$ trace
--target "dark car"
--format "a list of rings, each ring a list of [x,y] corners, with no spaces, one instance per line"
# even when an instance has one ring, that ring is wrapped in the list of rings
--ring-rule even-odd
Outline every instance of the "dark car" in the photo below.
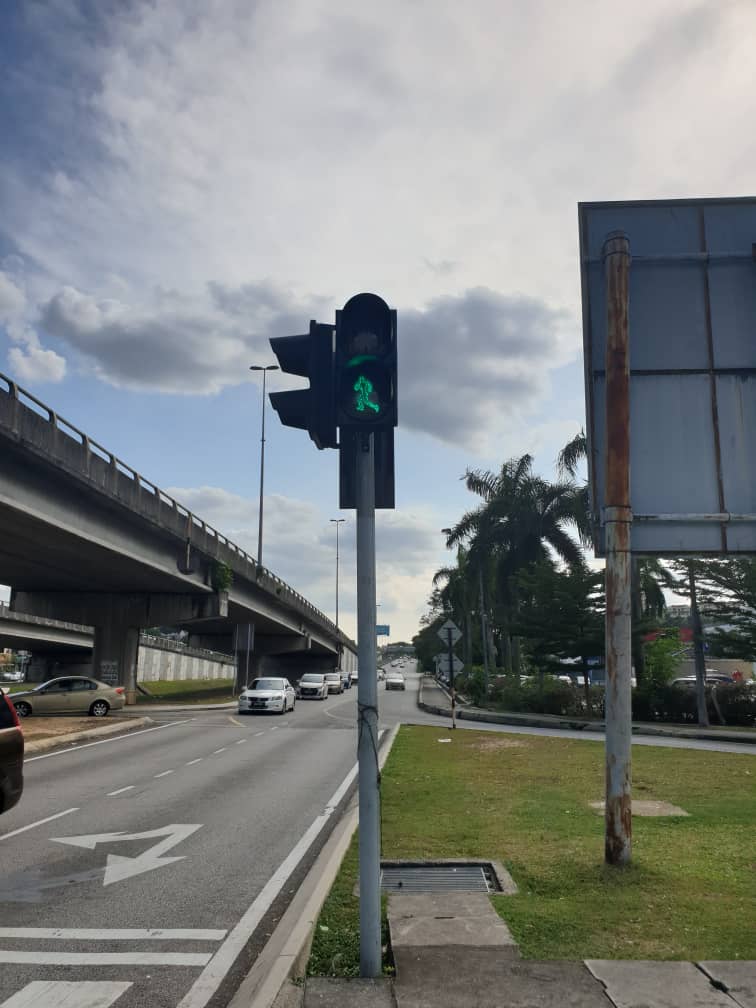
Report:
[[[20,800],[23,790],[23,764],[24,740],[17,713],[8,697],[0,691],[0,814],[12,808]]]

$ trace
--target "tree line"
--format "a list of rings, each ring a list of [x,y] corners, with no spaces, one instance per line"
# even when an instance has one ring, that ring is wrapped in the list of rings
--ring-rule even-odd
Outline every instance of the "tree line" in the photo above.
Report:
[[[464,478],[467,489],[481,500],[444,531],[448,548],[456,550],[456,562],[435,572],[427,612],[413,641],[424,668],[433,669],[433,656],[440,650],[437,629],[450,616],[464,631],[459,653],[468,671],[479,665],[491,676],[498,674],[548,676],[569,667],[587,686],[589,669],[604,660],[604,572],[591,569],[586,557],[591,522],[588,484],[577,482],[578,469],[588,450],[582,430],[559,453],[553,482],[533,472],[533,458],[528,454],[506,461],[498,472],[468,470]],[[704,559],[664,559],[649,557],[632,559],[632,660],[639,686],[656,675],[652,638],[662,631],[676,634],[667,612],[664,589],[687,596],[696,588],[698,607],[711,627],[706,636],[708,655],[756,661],[756,561],[747,557]]]

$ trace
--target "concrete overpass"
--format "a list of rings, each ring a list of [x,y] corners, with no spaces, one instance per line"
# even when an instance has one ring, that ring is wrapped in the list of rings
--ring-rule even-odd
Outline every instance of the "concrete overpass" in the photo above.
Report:
[[[29,652],[32,657],[26,667],[25,680],[30,683],[41,682],[54,677],[69,675],[93,675],[94,628],[62,621],[49,620],[12,610],[0,602],[0,648]],[[169,638],[141,631],[139,639],[137,670],[137,681],[209,679],[233,677],[235,661],[233,655],[189,646]]]
[[[0,485],[0,581],[12,585],[10,608],[20,613],[94,627],[94,675],[125,686],[130,695],[135,689],[139,630],[156,626],[182,626],[190,632],[190,644],[222,652],[240,651],[239,669],[253,676],[263,669],[297,677],[306,669],[320,669],[336,666],[343,651],[348,666],[355,660],[357,646],[305,598],[196,515],[10,379],[0,373],[0,451],[3,461],[3,479]]]

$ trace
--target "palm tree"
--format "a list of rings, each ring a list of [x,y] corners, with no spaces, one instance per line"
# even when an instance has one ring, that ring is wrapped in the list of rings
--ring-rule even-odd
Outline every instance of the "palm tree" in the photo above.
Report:
[[[666,605],[662,585],[673,589],[675,583],[673,575],[657,559],[632,557],[631,566],[631,589],[632,627],[631,644],[637,681],[644,681],[645,663],[642,638],[644,631],[662,618]],[[581,429],[562,449],[557,458],[557,468],[559,473],[575,479],[580,462],[587,460],[588,450],[586,432]],[[591,505],[588,485],[586,482],[579,491],[581,498],[586,530],[591,526]],[[580,537],[587,543],[588,535]]]
[[[464,478],[468,489],[482,498],[483,503],[463,516],[447,537],[447,547],[464,542],[469,544],[469,560],[474,567],[485,574],[490,570],[504,625],[505,645],[510,641],[508,626],[517,604],[516,578],[519,571],[547,559],[553,554],[570,566],[583,562],[582,548],[567,532],[568,527],[582,528],[583,524],[576,500],[577,489],[571,481],[551,484],[532,472],[532,457],[526,454],[504,463],[499,472],[468,470]],[[519,655],[515,642],[514,663],[519,671]]]
[[[433,575],[433,584],[438,593],[438,599],[442,608],[452,613],[456,621],[464,624],[465,629],[463,642],[464,656],[463,660],[469,670],[472,666],[471,614],[474,602],[474,590],[471,583],[471,571],[467,561],[466,551],[460,546],[457,552],[457,565],[453,567],[442,567]]]

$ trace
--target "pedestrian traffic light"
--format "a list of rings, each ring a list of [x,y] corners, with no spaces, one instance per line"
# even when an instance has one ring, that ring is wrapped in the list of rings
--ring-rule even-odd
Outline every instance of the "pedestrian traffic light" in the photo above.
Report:
[[[377,295],[365,293],[353,296],[336,316],[335,388],[336,404],[336,424],[339,428],[373,430],[387,429],[397,426],[397,376],[396,313]]]
[[[308,431],[311,438],[319,449],[338,447],[334,410],[334,369],[333,326],[310,321],[309,334],[270,338],[270,344],[283,372],[309,378],[310,389],[300,389],[270,393],[270,402],[284,425]]]

